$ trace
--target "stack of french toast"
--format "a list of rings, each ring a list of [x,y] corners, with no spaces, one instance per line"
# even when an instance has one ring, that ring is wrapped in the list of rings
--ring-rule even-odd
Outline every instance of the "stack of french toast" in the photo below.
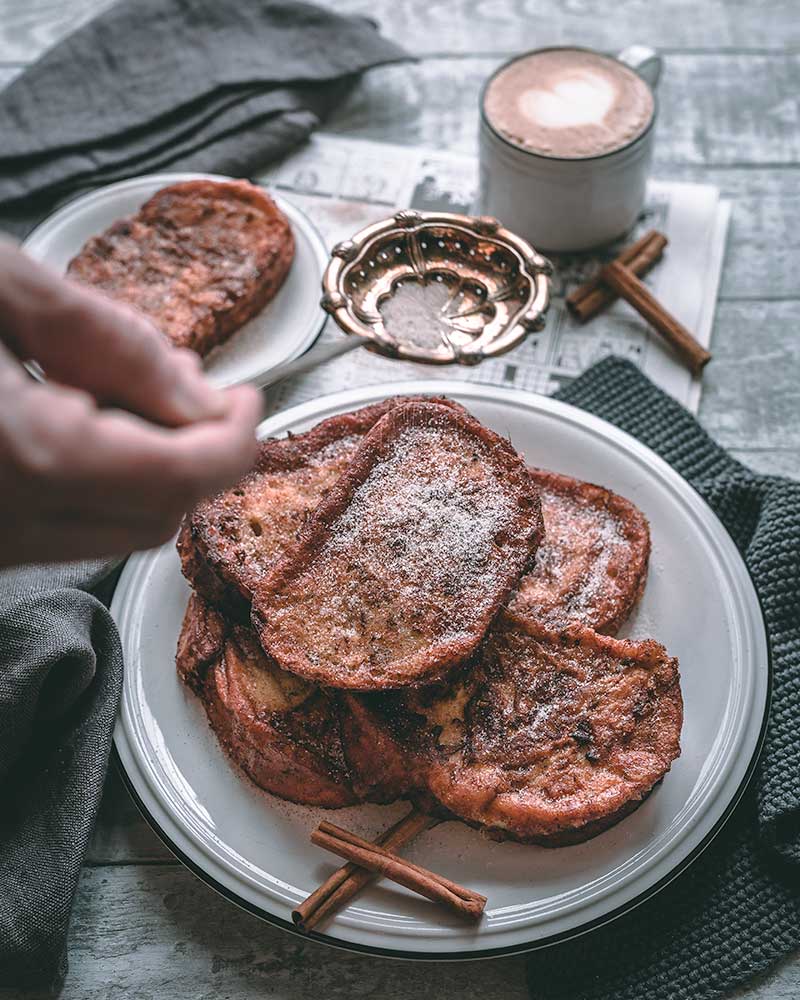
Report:
[[[648,521],[632,503],[599,486],[529,466],[508,441],[482,425],[461,406],[444,398],[393,398],[325,420],[306,433],[262,441],[256,465],[235,487],[201,504],[185,520],[177,542],[184,574],[193,588],[178,644],[178,675],[199,698],[223,749],[257,786],[290,801],[333,808],[366,801],[387,803],[402,798],[437,816],[462,820],[495,838],[557,846],[586,840],[635,810],[678,757],[683,710],[677,663],[658,642],[614,638],[644,591],[650,550]]]

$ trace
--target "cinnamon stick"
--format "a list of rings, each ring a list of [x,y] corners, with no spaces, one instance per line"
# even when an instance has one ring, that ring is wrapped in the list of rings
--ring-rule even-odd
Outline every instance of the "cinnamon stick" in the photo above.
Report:
[[[354,834],[328,823],[322,823],[310,836],[313,843],[369,870],[377,873],[449,909],[464,919],[479,920],[487,901],[485,897],[405,859],[379,846],[366,841]]]
[[[359,891],[376,878],[376,874],[349,861],[337,870],[292,912],[292,919],[299,930],[310,931],[324,920],[344,907]],[[376,843],[391,851],[396,851],[412,840],[420,833],[439,822],[436,818],[413,809],[376,839]]]
[[[672,347],[694,375],[699,375],[705,365],[711,359],[711,355],[677,319],[668,312],[639,279],[628,268],[614,260],[601,269],[600,275],[601,280],[614,290],[640,313]]]
[[[616,292],[603,282],[599,273],[575,289],[566,299],[566,303],[571,312],[580,322],[585,323],[615,301],[618,296]],[[651,230],[638,240],[623,250],[615,260],[627,266],[636,276],[644,276],[659,261],[668,242],[667,237],[655,230]]]

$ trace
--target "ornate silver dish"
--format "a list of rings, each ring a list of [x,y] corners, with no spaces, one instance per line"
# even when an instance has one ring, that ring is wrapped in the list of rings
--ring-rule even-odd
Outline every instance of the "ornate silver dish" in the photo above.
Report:
[[[322,306],[346,333],[371,340],[373,347],[390,356],[432,363],[476,363],[514,348],[531,331],[542,329],[549,304],[550,263],[525,241],[490,218],[406,210],[362,230],[352,238],[335,246],[323,279]]]
[[[549,303],[551,264],[530,245],[492,218],[406,210],[362,230],[352,238],[335,246],[323,277],[322,306],[348,336],[321,341],[300,357],[270,368],[249,380],[265,392],[266,405],[270,405],[268,389],[284,379],[302,374],[362,345],[391,357],[437,364],[455,363],[474,364],[512,349],[530,332],[543,328]]]

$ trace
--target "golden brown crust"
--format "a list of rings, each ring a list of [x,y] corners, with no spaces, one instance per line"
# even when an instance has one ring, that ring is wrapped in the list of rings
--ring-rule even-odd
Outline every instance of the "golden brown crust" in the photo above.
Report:
[[[270,664],[249,629],[226,625],[224,619],[193,595],[179,644],[179,674],[200,695],[223,749],[260,787],[293,801],[336,808],[359,800],[390,802],[403,796],[444,817],[461,819],[492,837],[555,846],[579,843],[609,828],[639,806],[679,754],[682,705],[677,664],[657,642],[612,639],[575,624],[559,631],[504,613],[475,657],[445,683],[424,688],[366,694],[329,693]]]
[[[302,524],[347,467],[363,436],[390,410],[409,399],[396,397],[324,420],[305,433],[261,441],[255,467],[235,486],[201,503],[183,521],[177,543],[184,576],[203,597],[233,620],[249,623],[250,603],[253,589],[293,541]],[[436,398],[441,405],[459,406],[451,401]]]
[[[543,526],[538,495],[524,465],[510,444],[462,411],[428,402],[411,402],[390,410],[363,439],[343,474],[298,533],[297,542],[254,590],[251,618],[263,646],[285,669],[326,686],[367,690],[417,685],[438,680],[472,653],[536,550]]]
[[[176,667],[181,680],[197,694],[202,690],[207,672],[220,656],[227,632],[228,626],[223,617],[192,592],[186,608],[178,641],[176,660]]]
[[[486,830],[491,836],[554,846],[587,840],[634,810],[661,779],[680,752],[682,705],[677,664],[657,642],[612,639],[575,624],[558,631],[503,612],[477,657],[452,688],[431,697],[422,692],[347,696],[348,712],[343,718],[344,743],[357,794],[377,801],[404,794]],[[380,747],[380,763],[369,748]]]
[[[338,710],[330,694],[281,670],[265,656],[250,629],[228,624],[196,594],[191,596],[178,645],[177,670],[183,681],[199,695],[216,736],[228,756],[262,789],[291,801],[330,808],[340,807],[357,801],[351,786],[341,741]]]
[[[294,239],[287,219],[263,189],[244,180],[230,181],[190,180],[165,187],[150,198],[134,216],[117,221],[102,234],[90,239],[67,267],[68,276],[99,289],[147,314],[175,345],[190,348],[203,355],[228,338],[273,299],[288,273],[294,254]]]
[[[677,665],[657,643],[614,640],[569,621],[576,613],[599,629],[614,630],[627,616],[645,584],[649,544],[647,520],[631,503],[605,489],[540,469],[527,472],[540,489],[550,537],[510,604],[518,614],[504,611],[474,655],[441,681],[394,691],[326,691],[271,664],[250,630],[229,624],[231,607],[246,615],[252,593],[276,566],[276,557],[308,534],[310,514],[346,470],[368,431],[406,400],[391,400],[325,421],[306,434],[263,443],[257,466],[237,487],[202,505],[184,524],[179,545],[186,575],[227,611],[223,617],[193,597],[179,647],[178,670],[200,694],[225,750],[264,788],[296,801],[335,806],[361,800],[388,802],[404,796],[443,816],[459,818],[493,837],[556,846],[579,842],[602,832],[638,807],[678,755],[682,710]],[[276,698],[271,681],[269,696],[252,696],[253,678],[263,674],[289,693],[290,710],[263,713],[263,706]],[[314,579],[311,598],[325,597]],[[245,534],[253,519],[261,530]],[[361,548],[373,550],[372,533]]]
[[[605,488],[543,469],[529,469],[530,473],[540,492],[546,534],[536,556],[533,569],[523,577],[509,605],[512,611],[553,626],[579,622],[604,633],[614,634],[628,617],[642,594],[646,581],[650,551],[650,537],[647,519],[633,503]]]

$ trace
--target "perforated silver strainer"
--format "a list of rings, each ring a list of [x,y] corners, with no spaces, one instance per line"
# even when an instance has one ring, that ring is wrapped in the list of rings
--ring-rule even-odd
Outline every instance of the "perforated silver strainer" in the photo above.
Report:
[[[303,373],[354,348],[365,346],[384,355],[433,364],[476,364],[485,358],[497,356],[517,346],[530,332],[543,329],[549,302],[550,263],[528,243],[493,219],[448,213],[428,213],[406,210],[361,230],[354,237],[335,246],[323,277],[321,305],[348,336],[332,343],[318,344],[299,359],[278,366],[254,381],[264,389],[287,377]]]

